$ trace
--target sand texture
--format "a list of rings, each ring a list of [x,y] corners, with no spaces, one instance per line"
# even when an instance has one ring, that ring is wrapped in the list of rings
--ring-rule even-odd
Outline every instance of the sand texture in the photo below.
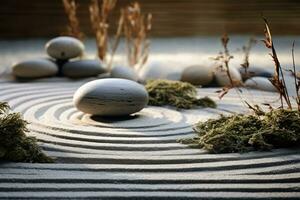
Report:
[[[280,149],[269,152],[253,152],[242,154],[209,154],[203,150],[192,149],[175,141],[180,138],[191,137],[193,133],[191,125],[198,121],[217,117],[221,114],[248,112],[238,96],[233,90],[221,101],[217,101],[218,109],[204,108],[206,109],[181,110],[165,107],[148,107],[131,117],[114,119],[94,117],[82,113],[76,110],[72,103],[72,98],[74,91],[88,80],[72,81],[60,78],[55,78],[25,83],[18,83],[7,80],[1,79],[0,101],[8,101],[14,111],[23,113],[25,119],[30,122],[29,127],[30,131],[29,135],[37,137],[41,146],[47,154],[57,158],[55,164],[0,163],[0,199],[140,199],[241,199],[300,199],[300,149]],[[272,102],[278,99],[276,94],[252,90],[244,92],[243,97],[250,102]],[[211,89],[199,89],[199,96],[208,95],[217,100],[216,88]]]

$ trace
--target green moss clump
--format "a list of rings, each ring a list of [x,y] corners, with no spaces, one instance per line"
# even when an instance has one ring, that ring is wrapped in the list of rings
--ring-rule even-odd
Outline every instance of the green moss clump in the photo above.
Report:
[[[270,150],[274,148],[296,147],[300,145],[300,111],[279,109],[267,113],[261,116],[243,115],[236,115],[228,117],[222,116],[218,119],[211,119],[205,122],[200,122],[195,125],[194,130],[198,135],[198,137],[180,140],[180,142],[190,145],[193,147],[203,148],[212,153],[246,152],[254,150]]]
[[[0,102],[0,160],[4,160],[18,162],[33,162],[48,163],[54,160],[44,154],[39,147],[35,138],[31,137],[27,137],[25,133],[29,131],[26,127],[28,123],[22,119],[20,113],[10,113],[9,111],[10,109],[7,103]]]
[[[163,80],[149,80],[146,84],[146,89],[149,95],[149,105],[159,106],[170,105],[179,108],[189,109],[195,106],[210,107],[215,108],[216,104],[213,100],[207,97],[201,98],[196,98],[197,92],[195,87],[189,83],[179,81]]]

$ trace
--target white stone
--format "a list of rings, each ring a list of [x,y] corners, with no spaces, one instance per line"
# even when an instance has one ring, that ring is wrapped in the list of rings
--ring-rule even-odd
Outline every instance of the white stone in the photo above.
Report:
[[[72,61],[68,62],[62,66],[62,71],[63,75],[64,75],[71,78],[80,78],[87,77],[98,76],[98,75],[106,72],[106,70],[100,60],[78,60],[76,61]]]
[[[134,81],[137,81],[138,79],[137,73],[133,70],[135,69],[126,66],[122,66],[118,65],[119,66],[114,66],[111,71],[111,78],[119,78],[126,79]]]
[[[57,37],[49,41],[45,46],[46,52],[47,50],[48,55],[56,59],[61,59],[63,60],[78,57],[82,55],[84,50],[84,46],[82,42],[79,40],[75,38],[66,36],[60,36],[62,37]]]
[[[268,78],[262,77],[253,77],[251,78],[247,80],[246,79],[245,86],[251,88],[258,89],[266,91],[276,92],[277,91],[275,87],[272,84]]]
[[[137,112],[143,109],[147,105],[148,101],[148,94],[144,86],[130,80],[122,79],[110,78],[105,79],[97,80],[86,83],[81,87],[74,93],[73,101],[78,110],[89,114],[103,116],[118,116],[129,115]]]
[[[230,80],[227,74],[227,72],[224,68],[216,67],[215,70],[215,76],[216,82],[217,82],[219,86],[226,86],[230,85]],[[229,71],[232,79],[234,80],[232,81],[242,81],[242,78],[240,73],[237,69],[233,67],[229,67]]]
[[[212,67],[205,65],[192,65],[194,66],[187,67],[183,72],[181,77],[181,81],[188,82],[194,85],[207,85],[211,83],[213,79],[213,71]]]
[[[58,71],[58,69],[57,65],[53,62],[47,59],[45,59],[39,58],[41,59],[36,59],[24,61],[16,64],[12,66],[12,71],[13,75],[19,78],[38,78],[52,76],[56,75]]]

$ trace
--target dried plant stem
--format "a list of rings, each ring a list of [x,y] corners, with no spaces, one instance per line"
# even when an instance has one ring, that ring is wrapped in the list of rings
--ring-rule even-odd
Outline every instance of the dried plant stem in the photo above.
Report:
[[[283,109],[283,99],[284,99],[289,109],[292,109],[292,105],[291,104],[290,99],[286,85],[285,79],[283,73],[283,71],[276,52],[273,42],[271,32],[269,27],[268,22],[265,18],[263,18],[265,23],[265,40],[263,40],[267,48],[271,49],[271,54],[270,54],[273,59],[275,66],[275,73],[272,79],[270,79],[271,82],[280,94],[281,106]]]
[[[251,76],[248,75],[248,70],[250,65],[249,60],[250,52],[253,46],[254,45],[256,44],[256,40],[254,38],[250,38],[247,44],[248,45],[243,46],[244,58],[244,62],[240,65],[243,67],[247,78]]]
[[[121,10],[124,17],[124,32],[126,40],[127,52],[128,58],[128,62],[131,67],[137,67],[137,69],[141,68],[146,62],[148,58],[150,42],[147,38],[150,31],[152,27],[152,15],[148,13],[146,17],[142,14],[140,4],[136,2]],[[136,65],[139,64],[139,66]]]
[[[295,45],[295,41],[293,41],[292,48],[292,52],[293,68],[293,73],[295,86],[296,92],[296,100],[298,111],[300,111],[300,95],[299,91],[300,85],[300,81],[298,80],[297,79],[295,62],[294,49]]]
[[[229,91],[230,89],[234,88],[238,91],[237,92],[239,96],[239,90],[240,89],[236,88],[242,85],[240,81],[236,80],[233,79],[230,72],[229,62],[233,57],[234,56],[230,55],[228,47],[229,38],[227,34],[224,34],[221,39],[222,45],[224,49],[224,52],[220,52],[220,54],[215,58],[214,59],[221,62],[223,64],[220,66],[221,70],[225,70],[225,71],[230,83],[229,85],[222,88],[222,90],[218,91],[216,91],[220,93],[219,96],[220,99],[224,97]],[[241,95],[240,97],[242,99]]]
[[[101,60],[105,62],[106,56],[108,49],[108,29],[109,27],[108,18],[111,12],[114,8],[117,1],[118,0],[103,0],[102,3],[100,10],[98,0],[92,0],[90,5],[89,7],[91,24],[93,29],[95,33],[97,48],[98,52],[98,56]]]
[[[219,97],[220,99],[224,97],[229,91],[229,90],[234,89],[241,100],[245,105],[247,107],[251,110],[255,112],[257,114],[262,114],[263,112],[261,108],[257,105],[255,105],[251,106],[248,102],[243,99],[242,95],[242,91],[238,88],[243,85],[239,80],[234,80],[230,73],[230,69],[229,64],[230,61],[233,57],[229,52],[228,46],[229,38],[227,34],[224,34],[221,39],[222,45],[224,49],[224,52],[220,52],[219,56],[218,56],[214,59],[222,62],[221,69],[224,68],[225,71],[230,83],[230,85],[223,87],[222,90],[216,91],[219,93]],[[249,61],[248,61],[252,44],[253,44],[253,40],[250,40],[246,50],[246,57],[245,59],[246,63],[245,65],[248,69],[249,65]]]
[[[226,72],[228,77],[230,81],[230,83],[232,87],[234,86],[234,82],[230,73],[229,65],[229,61],[234,57],[229,54],[228,46],[229,38],[227,34],[224,34],[222,38],[222,42],[224,49],[224,63],[226,68]]]
[[[83,40],[84,36],[84,34],[80,31],[80,27],[78,18],[77,17],[77,6],[75,0],[62,0],[63,2],[64,8],[68,18],[69,23],[68,28],[68,32],[67,34],[74,37],[78,38],[79,40]]]
[[[121,14],[119,19],[118,26],[116,34],[114,38],[114,42],[112,46],[112,49],[109,62],[108,63],[108,71],[110,71],[112,67],[113,61],[113,59],[114,57],[120,42],[121,34],[122,36],[122,30],[124,22],[124,16],[122,12],[123,12],[121,9]]]

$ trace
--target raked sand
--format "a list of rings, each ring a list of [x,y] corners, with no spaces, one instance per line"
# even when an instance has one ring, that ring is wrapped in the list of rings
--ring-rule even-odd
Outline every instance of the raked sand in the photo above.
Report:
[[[18,83],[7,80],[0,80],[0,101],[8,101],[14,111],[21,112],[26,120],[30,122],[29,127],[30,131],[29,135],[37,137],[41,146],[47,154],[57,158],[56,163],[52,164],[0,163],[0,199],[152,199],[156,198],[164,199],[300,199],[300,149],[280,149],[269,152],[253,152],[242,154],[209,154],[203,150],[191,148],[176,141],[178,139],[193,136],[192,126],[195,122],[233,113],[247,112],[247,108],[242,104],[239,96],[235,91],[231,91],[222,101],[217,99],[216,88],[210,89],[199,89],[199,96],[208,95],[218,102],[218,109],[202,108],[190,110],[177,110],[166,107],[147,107],[135,115],[127,118],[114,119],[94,117],[84,114],[76,110],[72,103],[72,96],[76,89],[88,80],[72,81],[66,79],[55,78],[27,83]],[[244,90],[242,97],[249,102],[268,103],[276,102],[279,98],[275,93]]]

